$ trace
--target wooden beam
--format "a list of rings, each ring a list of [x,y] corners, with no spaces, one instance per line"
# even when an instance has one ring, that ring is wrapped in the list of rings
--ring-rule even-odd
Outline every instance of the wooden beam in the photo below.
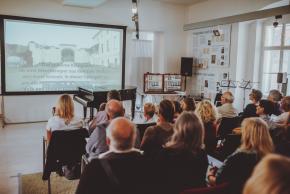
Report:
[[[185,32],[186,31],[196,29],[209,27],[221,25],[247,21],[252,20],[260,19],[274,16],[279,15],[290,14],[290,5],[286,5],[288,6],[283,6],[281,7],[264,10],[246,13],[244,14],[237,15],[211,20],[194,23],[189,24],[185,24],[183,28]]]

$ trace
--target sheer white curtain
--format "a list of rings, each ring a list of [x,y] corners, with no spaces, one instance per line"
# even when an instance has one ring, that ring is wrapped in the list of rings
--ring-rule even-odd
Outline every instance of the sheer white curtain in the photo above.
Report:
[[[130,42],[130,60],[128,65],[126,69],[128,72],[127,82],[129,85],[133,85],[138,87],[138,91],[141,92],[143,91],[143,77],[144,73],[148,72],[152,72],[153,52],[153,33],[140,33],[140,39],[138,40],[132,36],[132,38]]]

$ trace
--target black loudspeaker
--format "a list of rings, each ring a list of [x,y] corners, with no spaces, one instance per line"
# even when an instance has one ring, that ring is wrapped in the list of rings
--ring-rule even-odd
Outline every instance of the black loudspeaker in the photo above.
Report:
[[[184,76],[192,76],[192,72],[193,58],[186,57],[182,57],[181,60],[181,75]]]
[[[287,73],[277,73],[277,83],[286,83],[287,81]]]
[[[283,73],[278,73],[277,76],[277,83],[282,83],[283,81]]]

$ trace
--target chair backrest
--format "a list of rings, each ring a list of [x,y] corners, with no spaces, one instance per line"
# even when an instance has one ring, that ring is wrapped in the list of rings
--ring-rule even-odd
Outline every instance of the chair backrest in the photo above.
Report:
[[[143,137],[145,132],[148,127],[156,125],[155,121],[154,123],[145,123],[137,124],[137,129],[139,132],[140,137],[140,141],[142,141]]]
[[[80,129],[70,130],[61,130],[53,131],[52,134],[51,139],[48,145],[46,155],[46,160],[44,168],[43,177],[44,180],[47,180],[52,172],[59,170],[62,166],[67,165],[72,165],[81,162],[81,157],[85,152],[86,141],[85,138],[88,137],[88,131],[84,128]]]
[[[228,134],[225,138],[225,140],[222,147],[221,151],[220,155],[221,154],[222,159],[224,159],[226,158],[234,152],[241,144],[241,135],[239,134]]]
[[[218,135],[220,138],[221,139],[225,138],[225,136],[232,133],[233,129],[239,127],[240,123],[240,117],[236,117],[230,118],[223,117],[221,120],[221,122],[219,126],[217,132],[218,130]]]
[[[212,187],[199,188],[189,189],[183,191],[179,194],[229,194],[229,185],[228,183],[225,183]]]

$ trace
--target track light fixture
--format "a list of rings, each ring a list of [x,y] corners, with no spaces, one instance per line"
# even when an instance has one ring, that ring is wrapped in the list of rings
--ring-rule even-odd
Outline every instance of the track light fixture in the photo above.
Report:
[[[139,24],[138,11],[138,7],[137,0],[132,0],[132,11],[133,15],[132,17],[132,21],[135,22],[136,34],[136,38],[139,39]]]

